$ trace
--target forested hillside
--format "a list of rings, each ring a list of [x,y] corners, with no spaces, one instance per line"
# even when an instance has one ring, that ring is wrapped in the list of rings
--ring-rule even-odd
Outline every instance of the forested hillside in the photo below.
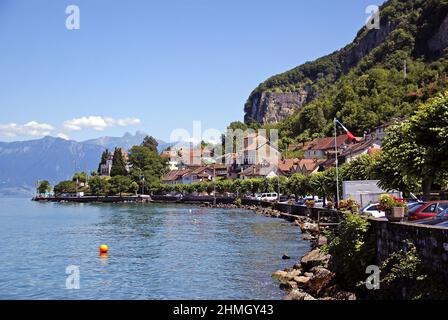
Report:
[[[332,120],[336,115],[348,127],[358,134],[371,130],[381,124],[389,122],[396,118],[404,118],[412,114],[420,104],[436,94],[448,88],[448,15],[448,0],[390,0],[380,8],[381,28],[369,30],[365,27],[360,30],[352,43],[339,51],[281,74],[268,79],[252,92],[245,106],[245,123],[256,125],[262,117],[252,117],[259,112],[269,112],[269,108],[282,109],[280,104],[268,106],[270,102],[262,101],[267,93],[285,94],[301,92],[303,96],[293,113],[274,126],[279,128],[283,139],[295,141],[305,141],[314,136],[331,134]],[[259,105],[263,103],[269,107]]]

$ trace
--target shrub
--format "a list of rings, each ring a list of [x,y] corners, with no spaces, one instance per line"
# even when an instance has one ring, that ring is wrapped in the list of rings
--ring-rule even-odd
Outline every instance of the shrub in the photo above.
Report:
[[[374,264],[375,260],[375,248],[373,234],[370,230],[371,225],[367,219],[359,215],[346,211],[344,215],[343,219],[336,233],[327,233],[329,240],[328,244],[322,249],[332,255],[330,267],[335,272],[341,286],[351,290],[355,290],[358,283],[366,278],[365,269],[370,265]]]
[[[241,198],[237,198],[235,201],[235,205],[239,207],[243,206],[242,205],[242,201]]]

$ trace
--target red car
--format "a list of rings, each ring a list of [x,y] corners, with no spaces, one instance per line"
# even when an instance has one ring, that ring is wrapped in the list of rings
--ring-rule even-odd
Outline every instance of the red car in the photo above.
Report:
[[[408,220],[414,221],[424,219],[431,218],[436,216],[443,211],[448,208],[448,200],[435,201],[423,202],[409,209],[408,216]]]

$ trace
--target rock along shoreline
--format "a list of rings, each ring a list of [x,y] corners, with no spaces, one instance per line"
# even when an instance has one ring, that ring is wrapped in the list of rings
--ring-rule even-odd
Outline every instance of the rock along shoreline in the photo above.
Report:
[[[202,207],[207,207],[229,209],[238,209],[249,210],[264,216],[276,218],[282,218],[292,222],[294,226],[300,227],[303,236],[303,240],[312,242],[311,249],[298,261],[292,267],[277,271],[272,274],[272,278],[280,283],[280,288],[288,292],[284,300],[357,300],[356,295],[350,292],[346,292],[340,289],[335,278],[335,273],[331,271],[329,267],[331,259],[331,255],[324,253],[320,248],[327,243],[327,239],[321,235],[318,224],[310,218],[291,215],[276,210],[271,208],[264,208],[259,206],[251,205],[219,204],[215,205],[211,204],[203,204]],[[284,255],[282,259],[289,259],[288,255]]]

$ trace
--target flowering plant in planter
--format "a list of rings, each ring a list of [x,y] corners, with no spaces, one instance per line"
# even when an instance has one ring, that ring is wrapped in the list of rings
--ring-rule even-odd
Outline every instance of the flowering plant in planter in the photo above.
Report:
[[[405,201],[403,200],[388,194],[384,194],[380,196],[379,203],[380,209],[384,211],[390,210],[390,209],[399,207],[402,208],[406,208],[407,206]]]
[[[339,207],[340,209],[344,209],[348,208],[348,202],[345,200],[341,200],[339,203]]]
[[[335,207],[334,203],[330,201],[327,201],[326,206],[327,209],[334,209]]]
[[[407,210],[407,205],[405,200],[386,194],[385,194],[380,196],[379,203],[379,208],[386,213],[386,218],[390,221],[401,221],[404,217]]]
[[[348,200],[341,200],[339,204],[339,209],[341,210],[345,210],[349,211],[353,213],[359,213],[360,207],[358,203],[353,199],[349,198]]]
[[[310,208],[314,208],[315,206],[315,201],[313,200],[307,200],[305,203],[306,206]]]

